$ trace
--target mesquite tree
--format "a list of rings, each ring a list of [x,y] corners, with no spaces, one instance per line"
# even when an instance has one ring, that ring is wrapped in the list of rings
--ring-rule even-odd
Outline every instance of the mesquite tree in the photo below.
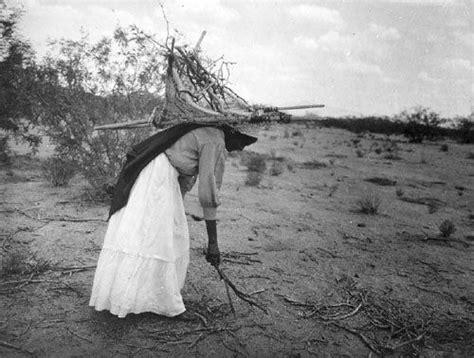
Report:
[[[113,183],[118,172],[127,149],[149,133],[149,129],[118,131],[94,131],[94,125],[121,122],[147,118],[155,107],[160,107],[161,99],[163,64],[158,48],[136,26],[128,29],[117,28],[112,38],[105,38],[93,44],[89,43],[88,36],[84,34],[80,40],[60,40],[51,44],[51,52],[37,68],[35,83],[32,94],[37,105],[35,109],[44,132],[55,146],[56,153],[60,158],[73,162],[94,188],[108,187]]]
[[[32,107],[32,101],[29,95],[29,90],[32,86],[32,82],[34,78],[35,67],[34,62],[34,53],[28,43],[22,39],[17,30],[17,25],[22,13],[16,11],[11,11],[0,18],[0,128],[2,132],[0,140],[0,155],[6,155],[8,137],[12,134],[15,139],[24,141],[31,145],[32,149],[36,149],[40,141],[40,137],[31,131],[33,126],[36,121]],[[8,9],[2,9],[8,12]]]

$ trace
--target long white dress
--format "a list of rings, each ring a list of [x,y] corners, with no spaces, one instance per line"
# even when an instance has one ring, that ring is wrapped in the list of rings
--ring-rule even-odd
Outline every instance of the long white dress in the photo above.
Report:
[[[110,219],[96,271],[89,305],[98,310],[108,310],[119,317],[124,317],[129,313],[153,312],[160,315],[173,316],[183,313],[185,309],[180,291],[183,287],[189,260],[189,235],[180,187],[177,178],[179,173],[170,163],[165,154],[160,154],[143,169],[133,186],[126,206],[114,214]]]

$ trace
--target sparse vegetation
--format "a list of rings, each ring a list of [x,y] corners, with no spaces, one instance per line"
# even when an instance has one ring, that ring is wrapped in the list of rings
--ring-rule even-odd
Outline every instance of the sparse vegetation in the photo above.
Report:
[[[245,182],[245,185],[250,186],[258,186],[260,183],[262,179],[262,174],[258,172],[253,171],[249,171],[247,174]]]
[[[44,177],[54,186],[63,186],[67,185],[74,175],[76,174],[75,163],[58,157],[51,157],[46,160],[42,165],[42,169]]]
[[[439,226],[440,233],[443,238],[449,238],[456,230],[454,223],[451,220],[447,219],[443,221]]]
[[[373,215],[377,214],[381,203],[381,201],[380,197],[376,194],[368,193],[362,197],[357,200],[356,203],[359,212],[366,214]]]
[[[400,198],[401,196],[402,198],[404,194],[404,190],[402,188],[398,187],[396,190],[396,196]]]
[[[241,157],[241,164],[246,167],[247,167],[248,171],[254,172],[261,173],[265,172],[266,168],[266,162],[267,156],[259,153],[243,151]]]
[[[30,256],[20,251],[14,251],[5,256],[2,262],[2,266],[0,272],[2,277],[6,278],[12,276],[17,275],[40,274],[51,269],[51,265],[49,261],[44,259],[38,258],[34,256]]]
[[[314,170],[315,169],[325,168],[328,166],[327,163],[322,162],[315,160],[311,160],[313,161],[307,161],[300,164],[299,167],[303,168],[304,169]]]
[[[274,176],[278,176],[282,174],[284,170],[284,166],[282,162],[277,161],[273,161],[271,166],[269,170],[270,175]]]
[[[359,149],[357,149],[356,152],[356,154],[358,158],[361,158],[365,156],[365,152],[363,150]]]
[[[448,152],[448,144],[442,144],[440,148],[440,151],[444,152]]]
[[[388,178],[382,177],[372,177],[364,179],[367,182],[382,186],[392,186],[396,185],[397,182],[394,180]]]

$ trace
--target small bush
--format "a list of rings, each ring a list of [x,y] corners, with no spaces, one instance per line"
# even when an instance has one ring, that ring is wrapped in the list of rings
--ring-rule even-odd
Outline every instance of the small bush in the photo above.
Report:
[[[65,160],[57,157],[48,158],[43,164],[42,167],[43,174],[48,181],[54,186],[62,186],[67,185],[72,178],[75,174],[75,167],[74,163]]]
[[[357,149],[356,152],[357,157],[361,158],[364,157],[365,154],[364,151],[360,150],[362,149]]]
[[[378,210],[381,203],[381,201],[378,195],[377,195],[368,194],[357,200],[356,204],[357,204],[359,211],[360,212],[365,214],[374,215],[378,213]]]
[[[466,144],[470,144],[474,143],[474,120],[473,122],[472,117],[471,115],[471,120],[467,118],[462,118],[457,128],[459,133],[460,141],[461,143]]]
[[[27,267],[25,263],[26,259],[25,255],[20,252],[13,252],[6,256],[2,262],[1,272],[1,276],[6,277],[13,275],[22,274],[27,271]]]
[[[474,152],[470,152],[466,157],[466,159],[474,159]]]
[[[325,168],[328,166],[326,163],[315,160],[311,160],[313,161],[309,161],[303,162],[300,166],[302,167],[300,168],[312,170],[316,169]]]
[[[446,144],[442,144],[440,148],[440,151],[444,152],[448,152],[448,145]]]
[[[404,136],[408,138],[411,143],[422,143],[423,139],[432,140],[439,138],[441,134],[440,124],[444,122],[437,113],[432,111],[428,108],[416,107],[410,111],[404,111],[397,117],[401,122],[405,124],[404,130],[403,132]]]
[[[382,148],[379,147],[374,150],[376,154],[381,154],[382,152]]]
[[[51,269],[51,265],[49,261],[44,259],[33,257],[28,258],[26,254],[18,251],[14,251],[4,258],[1,269],[1,275],[5,277],[16,275],[40,274]]]
[[[369,178],[366,178],[365,181],[378,185],[383,186],[392,186],[396,185],[397,182],[388,178],[380,177],[373,177]]]
[[[277,161],[273,161],[273,162],[270,168],[270,175],[274,176],[278,176],[282,174],[284,170],[284,166],[283,166],[282,162]]]
[[[389,152],[391,153],[386,153],[383,157],[384,159],[391,160],[401,160],[402,158],[397,154],[393,152]]]
[[[294,162],[293,161],[289,161],[287,164],[287,168],[290,172],[294,173],[296,171]]]
[[[293,130],[292,135],[293,137],[298,136],[303,136],[303,134],[301,130],[299,129],[298,129],[294,131]]]
[[[257,172],[259,173],[263,173],[266,169],[266,156],[256,153],[247,153],[241,157],[241,161],[242,165],[246,166],[249,171]]]
[[[396,196],[399,197],[403,197],[404,193],[403,189],[401,188],[397,188],[396,191]]]
[[[439,225],[439,229],[442,237],[447,238],[449,238],[456,230],[454,223],[451,220],[447,219],[446,219]]]
[[[262,179],[262,177],[261,173],[253,171],[249,171],[247,174],[245,182],[245,185],[250,186],[258,186],[260,183]]]
[[[0,165],[6,165],[11,163],[10,154],[10,152],[8,144],[9,137],[7,136],[1,136],[0,139]]]

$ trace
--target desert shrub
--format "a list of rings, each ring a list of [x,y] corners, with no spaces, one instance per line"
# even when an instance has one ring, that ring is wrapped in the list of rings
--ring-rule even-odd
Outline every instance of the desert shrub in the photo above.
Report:
[[[371,183],[382,186],[392,186],[396,185],[397,182],[394,180],[388,178],[382,177],[372,177],[364,179],[364,180]]]
[[[446,219],[439,225],[439,229],[442,237],[447,238],[451,236],[456,230],[454,223],[451,220],[447,219]]]
[[[271,166],[269,170],[270,175],[274,176],[278,176],[282,174],[284,171],[284,167],[282,162],[277,161],[273,161]]]
[[[245,185],[250,186],[258,186],[260,183],[262,179],[262,174],[258,172],[253,171],[249,171],[247,174],[245,182]]]
[[[14,275],[40,274],[51,269],[51,265],[49,261],[44,259],[38,258],[33,255],[28,254],[24,252],[17,251],[13,251],[4,257],[1,268],[0,272],[2,276],[6,277]]]
[[[400,160],[402,159],[398,154],[394,152],[389,152],[391,153],[387,153],[383,155],[383,158],[387,160]]]
[[[327,163],[321,162],[317,160],[313,160],[309,161],[305,161],[298,166],[304,169],[314,170],[315,169],[325,168],[328,166]]]
[[[296,129],[298,130],[294,130],[292,133],[293,138],[294,137],[299,136],[303,136],[303,134],[301,130],[300,129]]]
[[[257,153],[251,152],[243,152],[243,154],[241,157],[241,164],[245,166],[249,171],[254,172],[263,173],[266,169],[266,161],[267,157],[265,155]]]
[[[23,253],[18,251],[15,251],[10,253],[3,259],[1,269],[1,274],[3,277],[7,277],[11,275],[22,274],[28,269],[25,263],[27,257]]]
[[[428,213],[431,214],[432,214],[438,211],[440,207],[440,203],[434,200],[430,201],[429,200],[426,204],[428,209]]]
[[[36,83],[31,91],[31,95],[37,105],[35,111],[45,132],[55,147],[56,156],[67,161],[74,161],[78,169],[94,188],[104,188],[114,182],[128,149],[149,134],[149,130],[143,129],[116,131],[94,131],[94,126],[106,123],[114,123],[148,118],[153,109],[160,106],[161,102],[158,94],[162,86],[163,65],[160,56],[156,56],[157,50],[137,28],[126,30],[118,28],[112,38],[105,38],[93,44],[89,43],[87,35],[76,41],[62,40],[52,43],[50,53],[36,69]]]
[[[440,151],[444,152],[448,152],[448,148],[449,149],[447,144],[442,144],[440,148]]]
[[[399,197],[403,197],[404,193],[403,189],[399,187],[399,188],[396,189],[396,196]]]
[[[440,125],[444,122],[436,112],[432,111],[428,108],[420,107],[416,107],[410,111],[403,111],[398,115],[398,119],[405,124],[403,132],[404,136],[408,138],[410,142],[417,143],[422,143],[423,139],[432,140],[439,138],[441,136],[442,132]]]
[[[360,158],[364,157],[365,153],[363,150],[359,149],[357,149],[356,152],[357,157]]]
[[[42,171],[45,178],[54,186],[62,186],[67,185],[72,178],[76,173],[76,167],[75,163],[58,157],[51,157],[44,161],[42,165]]]
[[[12,8],[11,11],[6,10],[4,16],[0,16],[0,36],[1,40],[0,47],[0,130],[18,141],[25,142],[30,145],[33,152],[35,152],[40,142],[40,136],[32,131],[37,119],[33,110],[34,99],[30,95],[30,88],[34,87],[35,71],[34,52],[29,44],[21,39],[21,36],[17,30],[22,15],[22,11]],[[4,156],[9,153],[1,150],[0,154]]]
[[[466,157],[466,159],[474,159],[474,152],[469,152]]]
[[[377,154],[381,154],[382,152],[382,148],[379,147],[377,148],[373,151]]]
[[[296,171],[296,167],[294,162],[290,160],[290,161],[287,162],[287,168],[290,172],[294,173]]]
[[[470,144],[474,143],[474,120],[471,115],[471,119],[465,118],[463,118],[459,120],[459,124],[457,125],[457,129],[460,142],[464,144]]]
[[[378,195],[369,193],[360,198],[356,201],[356,204],[358,208],[358,211],[365,214],[374,215],[378,213],[378,210],[381,203],[381,201]]]
[[[0,165],[7,165],[11,163],[10,152],[10,150],[8,144],[9,136],[5,135],[6,136],[0,136]]]

